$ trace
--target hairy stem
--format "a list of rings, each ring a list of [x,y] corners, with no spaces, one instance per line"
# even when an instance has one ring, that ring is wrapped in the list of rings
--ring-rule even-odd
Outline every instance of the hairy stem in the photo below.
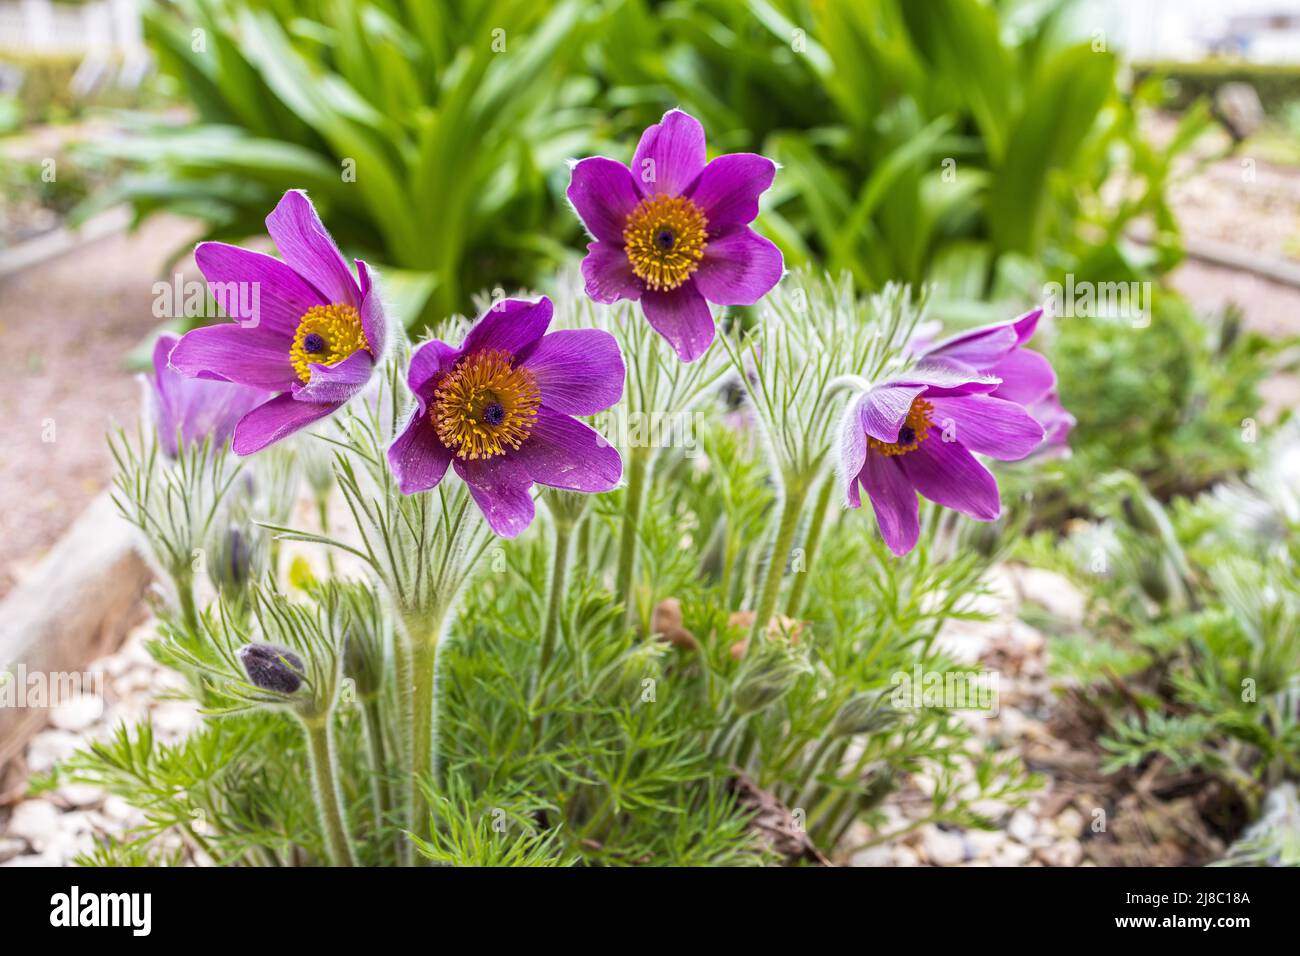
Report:
[[[357,866],[344,811],[341,790],[338,780],[331,715],[302,720],[308,743],[308,753],[314,794],[320,821],[331,863],[335,866]]]
[[[616,581],[616,597],[623,602],[625,609],[625,620],[630,620],[634,611],[632,597],[640,519],[645,497],[645,488],[651,449],[643,446],[635,446],[630,449],[627,476],[628,480]]]
[[[813,562],[824,532],[830,504],[836,482],[836,477],[833,473],[827,476],[819,492],[813,508],[812,518],[804,546],[804,569],[794,580],[786,604],[786,616],[793,619],[798,616],[809,576],[812,572]]]
[[[786,477],[785,491],[775,538],[767,566],[766,575],[763,586],[760,592],[750,639],[751,652],[757,645],[760,635],[766,633],[768,623],[774,613],[788,558],[791,552],[808,492],[808,484]]]
[[[436,789],[435,743],[436,721],[435,692],[438,636],[436,634],[418,642],[412,650],[413,679],[412,710],[413,751],[411,781],[411,832],[418,836],[426,836],[428,828],[428,806],[420,783],[423,779]]]
[[[573,527],[571,522],[557,518],[555,522],[555,543],[552,573],[543,626],[540,656],[537,669],[533,677],[533,706],[539,709],[543,702],[538,695],[543,686],[544,676],[551,662],[558,632],[566,589],[568,563],[570,555]],[[539,712],[534,721],[534,737],[540,735],[543,721]]]
[[[382,827],[388,814],[392,808],[392,797],[388,774],[388,760],[378,697],[376,694],[362,704],[362,717],[370,764],[372,800],[374,807],[376,827]]]

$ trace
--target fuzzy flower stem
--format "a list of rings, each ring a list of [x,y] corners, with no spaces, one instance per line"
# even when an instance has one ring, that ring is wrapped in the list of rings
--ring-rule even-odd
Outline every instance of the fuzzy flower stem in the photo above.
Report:
[[[534,707],[540,707],[542,703],[538,692],[544,685],[545,673],[550,665],[558,632],[565,593],[573,530],[572,521],[555,516],[555,545],[551,580],[545,614],[539,662],[533,678]],[[540,712],[534,721],[534,736],[539,735],[542,728],[542,717]]]
[[[308,753],[314,793],[320,821],[331,863],[335,866],[357,866],[345,817],[341,790],[338,780],[331,718],[329,714],[319,717],[301,718],[308,744]]]
[[[763,586],[760,592],[750,639],[750,649],[756,648],[761,635],[766,634],[768,624],[775,610],[787,561],[793,546],[809,489],[809,483],[802,477],[786,476],[784,483],[784,493],[776,535],[768,562]]]
[[[179,609],[183,623],[188,634],[196,636],[199,632],[199,621],[194,594],[193,571],[188,563],[182,563],[173,576],[179,603]]]
[[[418,836],[427,835],[428,809],[420,781],[426,781],[436,788],[435,741],[436,727],[435,695],[437,652],[441,631],[441,616],[436,625],[415,636],[409,651],[409,662],[411,683],[409,720],[412,749],[408,824],[411,832]]]
[[[377,695],[363,702],[362,716],[370,763],[372,796],[376,827],[381,826],[392,806],[391,788],[387,777],[388,765],[379,701]]]
[[[798,616],[809,576],[812,572],[812,565],[824,531],[830,505],[836,482],[836,476],[832,473],[826,477],[814,505],[811,522],[804,545],[804,570],[795,578],[788,596],[785,615],[793,619]]]
[[[640,519],[644,501],[651,448],[644,446],[633,446],[628,453],[628,458],[626,500],[620,544],[615,596],[623,602],[625,609],[625,620],[631,620],[634,613],[633,588]]]

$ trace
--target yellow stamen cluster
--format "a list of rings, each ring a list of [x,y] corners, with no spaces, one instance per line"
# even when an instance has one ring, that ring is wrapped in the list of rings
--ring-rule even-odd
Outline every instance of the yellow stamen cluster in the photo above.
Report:
[[[358,310],[350,305],[336,303],[329,305],[314,306],[301,317],[290,351],[291,362],[300,381],[304,384],[310,383],[312,364],[328,366],[344,360],[359,350],[369,348]]]
[[[914,400],[900,429],[898,440],[893,443],[882,442],[869,435],[866,436],[868,447],[888,457],[898,456],[915,450],[926,437],[933,423],[930,417],[934,410],[930,403],[919,397]]]
[[[670,291],[684,284],[697,269],[702,258],[707,238],[707,218],[690,198],[658,195],[643,200],[629,215],[623,233],[625,251],[634,273],[651,290]]]
[[[438,383],[430,408],[430,418],[442,443],[462,460],[488,459],[505,453],[507,447],[517,449],[532,431],[541,399],[534,375],[527,369],[513,367],[510,354],[502,351],[486,349],[466,357]]]

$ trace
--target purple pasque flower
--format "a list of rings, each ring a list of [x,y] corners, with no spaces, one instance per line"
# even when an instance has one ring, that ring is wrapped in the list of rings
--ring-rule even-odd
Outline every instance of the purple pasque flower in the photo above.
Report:
[[[1023,347],[1034,334],[1043,313],[1041,306],[1014,320],[982,327],[954,336],[928,348],[920,357],[920,362],[929,366],[941,365],[967,372],[995,376],[1002,381],[990,395],[1027,406],[1040,400],[1056,388],[1056,376],[1046,356]]]
[[[283,259],[221,243],[205,242],[196,247],[195,259],[214,297],[233,320],[187,332],[169,356],[172,367],[190,377],[242,384],[276,394],[244,415],[235,427],[231,446],[238,455],[250,455],[334,412],[363,390],[383,354],[387,333],[386,317],[366,264],[357,259],[355,277],[304,192],[291,189],[266,219],[267,229]]]
[[[911,552],[919,536],[918,495],[984,522],[1000,516],[1000,496],[995,478],[973,453],[1005,460],[1023,459],[1043,442],[1044,429],[1021,405],[993,394],[1002,385],[997,378],[939,363],[921,363],[904,377],[872,386],[850,403],[842,424],[840,454],[849,507],[861,508],[861,488],[867,491],[885,543],[897,556]]]
[[[407,382],[418,404],[408,425],[387,451],[390,465],[404,495],[429,490],[440,482],[451,464],[496,534],[512,538],[527,528],[535,515],[531,488],[534,483],[580,492],[605,492],[617,485],[623,469],[620,454],[595,431],[572,416],[596,415],[622,398],[625,370],[617,343],[610,333],[592,328],[546,332],[552,317],[552,302],[544,296],[536,302],[509,299],[495,304],[473,325],[458,348],[436,340],[425,342],[412,353]]]
[[[674,109],[642,134],[631,168],[604,156],[584,159],[574,166],[567,196],[592,237],[582,268],[587,294],[596,302],[611,303],[621,299],[640,300],[647,320],[669,342],[684,362],[694,361],[707,350],[716,332],[709,304],[752,305],[775,286],[784,271],[781,250],[748,227],[758,214],[758,197],[772,185],[776,166],[761,155],[742,153],[722,155],[706,163],[705,131],[694,117]]]
[[[147,402],[164,453],[171,458],[177,457],[181,446],[189,446],[210,437],[214,446],[222,446],[230,436],[240,418],[270,396],[263,390],[239,384],[186,377],[169,366],[169,356],[181,337],[171,333],[162,333],[156,342],[153,353],[153,376],[143,377],[148,385]]]

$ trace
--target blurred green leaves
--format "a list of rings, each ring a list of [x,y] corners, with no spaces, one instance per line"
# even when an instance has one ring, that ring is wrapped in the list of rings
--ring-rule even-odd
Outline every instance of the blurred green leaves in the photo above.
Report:
[[[763,151],[784,165],[760,226],[782,246],[791,265],[814,261],[874,289],[891,280],[954,279],[966,295],[985,298],[1008,269],[1030,284],[1086,263],[1104,280],[1125,259],[1114,250],[1125,222],[1150,208],[1122,204],[1092,239],[1080,235],[1118,147],[1149,168],[1158,156],[1142,143],[1117,83],[1115,58],[1067,29],[1068,2],[1021,5],[958,0],[822,3],[811,0],[615,0],[537,4],[522,0],[422,3],[389,0],[151,0],[147,32],[161,63],[199,115],[196,127],[155,129],[110,147],[138,165],[106,202],[127,199],[143,214],[165,208],[201,216],[216,239],[259,234],[261,219],[287,187],[307,187],[347,252],[428,276],[429,298],[414,316],[430,320],[470,308],[470,297],[483,289],[529,287],[581,250],[579,227],[564,203],[567,158],[600,153],[628,159],[639,130],[676,105],[702,118],[713,151]]]

